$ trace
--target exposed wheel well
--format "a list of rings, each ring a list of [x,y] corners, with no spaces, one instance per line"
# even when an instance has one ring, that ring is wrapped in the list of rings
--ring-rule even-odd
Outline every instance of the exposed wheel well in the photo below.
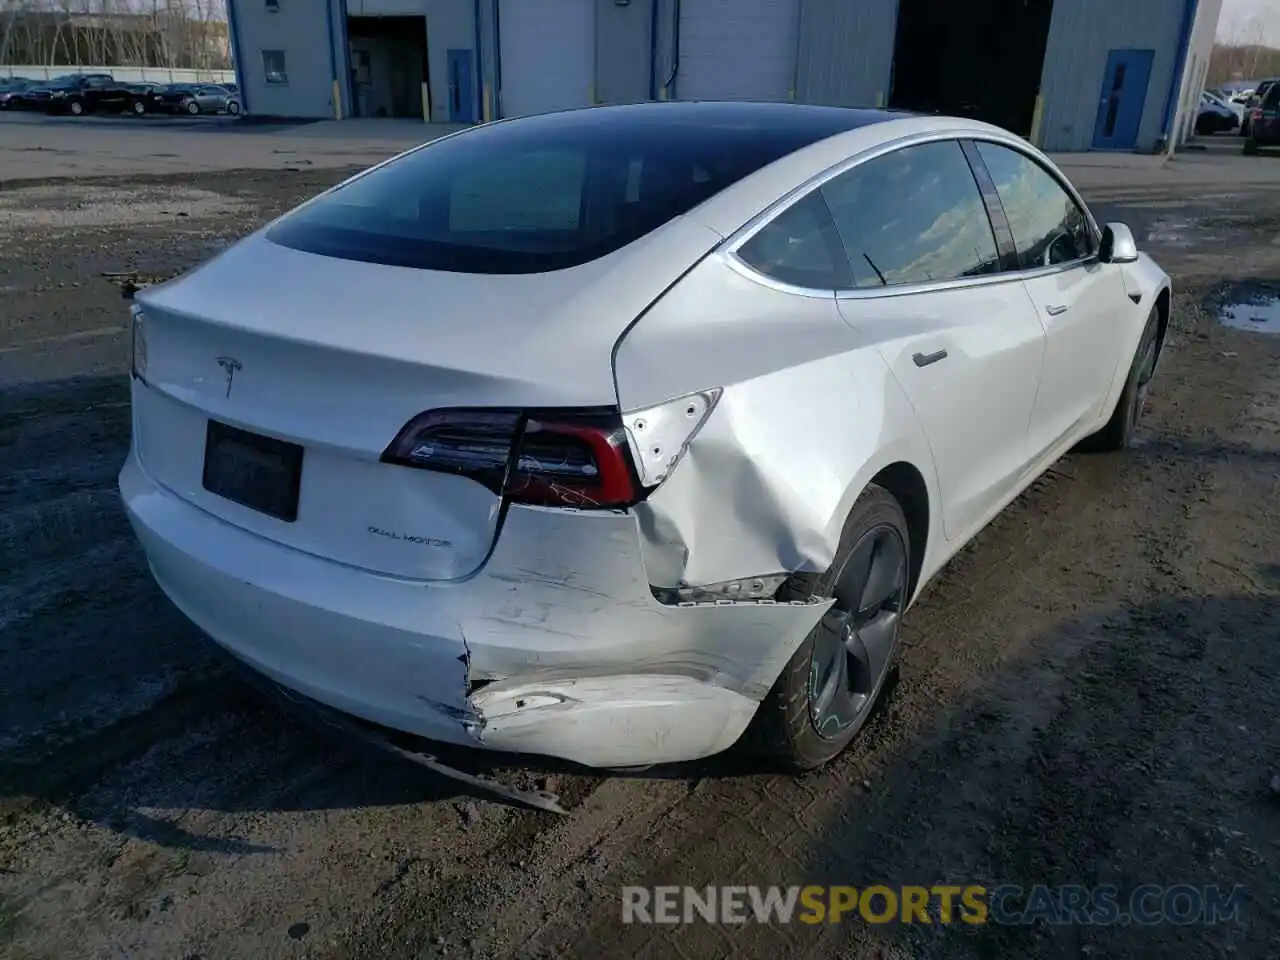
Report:
[[[930,525],[930,510],[927,487],[922,475],[912,464],[901,461],[889,465],[880,471],[871,482],[887,490],[898,502],[906,518],[910,543],[909,595],[914,595],[923,563]]]
[[[1169,289],[1165,288],[1157,295],[1156,304],[1158,315],[1158,352],[1162,350],[1165,343],[1171,312],[1171,297]]]

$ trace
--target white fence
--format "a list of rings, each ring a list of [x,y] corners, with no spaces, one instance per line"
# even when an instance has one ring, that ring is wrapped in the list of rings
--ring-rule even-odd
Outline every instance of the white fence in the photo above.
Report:
[[[148,81],[162,83],[181,83],[204,82],[214,83],[235,82],[235,72],[231,70],[207,70],[112,66],[60,66],[20,65],[0,65],[0,78],[14,76],[37,80],[46,80],[69,74],[88,73],[106,73],[123,82],[133,82]]]

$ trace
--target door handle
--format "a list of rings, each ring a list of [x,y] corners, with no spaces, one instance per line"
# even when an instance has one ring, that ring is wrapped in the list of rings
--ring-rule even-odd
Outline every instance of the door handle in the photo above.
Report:
[[[1070,305],[1064,304],[1046,306],[1046,312],[1051,316],[1058,316],[1068,311]]]
[[[915,353],[912,358],[915,365],[922,368],[945,359],[948,355],[947,350],[943,349],[929,354]]]

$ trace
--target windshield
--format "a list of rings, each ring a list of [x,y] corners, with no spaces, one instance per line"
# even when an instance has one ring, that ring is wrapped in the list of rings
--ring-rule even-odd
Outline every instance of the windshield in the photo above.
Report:
[[[483,126],[412,152],[298,209],[271,228],[267,239],[288,247],[336,257],[426,269],[478,273],[532,273],[573,267],[611,253],[684,213],[736,181],[788,153],[852,125],[848,111],[793,107],[789,116],[768,109],[763,120],[758,104],[655,104],[605,110],[581,110]]]

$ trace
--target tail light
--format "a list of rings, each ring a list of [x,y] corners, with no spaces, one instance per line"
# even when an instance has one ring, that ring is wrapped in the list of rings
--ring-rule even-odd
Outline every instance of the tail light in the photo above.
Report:
[[[1262,120],[1263,112],[1260,108],[1256,108],[1251,111],[1250,118],[1252,122],[1259,122]]]
[[[429,411],[412,419],[381,456],[384,462],[464,476],[517,503],[588,508],[623,508],[639,500],[642,494],[619,415],[609,410],[561,411],[456,410]]]
[[[539,410],[451,409],[428,411],[413,418],[387,447],[382,462],[468,477],[513,502],[584,509],[628,507],[640,501],[666,479],[713,408],[719,390],[687,396],[623,416],[613,408]]]

